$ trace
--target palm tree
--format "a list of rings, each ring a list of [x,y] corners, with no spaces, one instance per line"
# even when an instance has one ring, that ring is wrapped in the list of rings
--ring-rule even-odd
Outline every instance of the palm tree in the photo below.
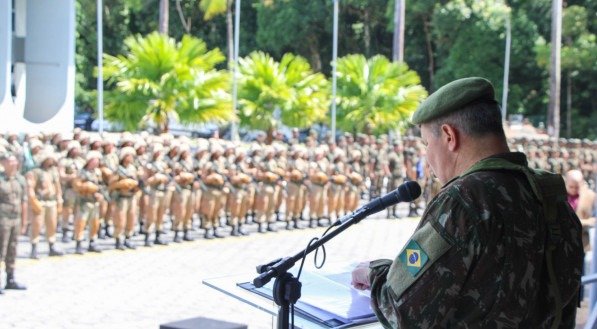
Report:
[[[338,88],[337,92],[338,102],[338,127],[345,131],[363,131],[366,127],[370,127],[376,133],[386,132],[390,129],[395,129],[401,127],[416,109],[420,102],[427,96],[427,92],[420,84],[420,79],[417,73],[409,69],[404,62],[391,62],[383,56],[379,55],[373,57],[368,60],[362,55],[349,55],[338,59],[337,68]]]
[[[307,127],[316,122],[324,119],[329,106],[329,84],[324,75],[320,73],[313,73],[308,62],[302,57],[286,53],[278,64],[271,56],[262,52],[254,52],[239,60],[239,114],[241,125],[267,131],[269,141],[279,122],[291,127]]]
[[[155,32],[144,37],[138,35],[127,38],[124,42],[129,51],[126,55],[112,56],[104,53],[104,73],[107,81],[113,85],[114,89],[106,94],[106,115],[108,119],[122,123],[127,130],[137,130],[140,125],[151,122],[155,123],[159,131],[167,131],[169,118],[174,118],[183,123],[214,121],[224,122],[234,118],[227,89],[228,81],[228,73],[215,70],[215,66],[225,60],[219,49],[208,50],[205,43],[201,40],[190,36],[184,36],[178,44],[171,37]]]

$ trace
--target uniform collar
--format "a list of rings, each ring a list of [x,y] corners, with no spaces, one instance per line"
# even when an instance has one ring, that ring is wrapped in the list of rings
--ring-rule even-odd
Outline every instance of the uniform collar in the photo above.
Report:
[[[513,163],[513,164],[528,167],[528,162],[525,154],[521,152],[504,152],[506,153],[501,153],[493,155],[478,161],[460,175],[455,177],[443,185],[442,189],[443,188],[449,185],[456,180],[471,173],[477,170],[470,170],[474,167],[478,167],[478,165],[488,161],[498,159],[507,161]]]

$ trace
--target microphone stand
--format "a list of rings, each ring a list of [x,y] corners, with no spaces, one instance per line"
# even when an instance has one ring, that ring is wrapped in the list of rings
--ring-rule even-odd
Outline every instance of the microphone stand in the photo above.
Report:
[[[275,260],[267,264],[261,265],[257,267],[257,272],[261,274],[253,280],[254,287],[260,288],[275,278],[273,293],[274,302],[279,306],[277,326],[278,329],[290,329],[290,312],[291,308],[298,300],[301,296],[301,282],[288,271],[295,263],[327,242],[345,230],[350,226],[357,223],[364,218],[371,214],[371,209],[370,204],[364,206],[352,213],[344,216],[340,219],[342,222],[337,228],[308,246],[305,250],[299,252],[293,256]],[[338,223],[332,224],[337,225]]]

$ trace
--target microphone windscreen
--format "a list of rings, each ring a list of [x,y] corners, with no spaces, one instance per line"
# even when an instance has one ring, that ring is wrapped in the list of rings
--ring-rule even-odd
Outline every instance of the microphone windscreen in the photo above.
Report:
[[[398,188],[398,192],[401,198],[402,203],[403,202],[410,202],[418,198],[421,194],[421,188],[419,184],[415,181],[407,181]]]

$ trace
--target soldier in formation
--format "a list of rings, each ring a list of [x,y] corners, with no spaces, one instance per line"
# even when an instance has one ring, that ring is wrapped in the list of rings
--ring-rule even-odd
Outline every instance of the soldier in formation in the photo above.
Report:
[[[0,140],[0,147],[20,158],[20,170],[26,178],[28,233],[30,237],[32,258],[39,258],[38,246],[43,235],[49,246],[49,256],[59,256],[64,253],[56,245],[56,231],[61,228],[63,241],[75,240],[75,253],[100,252],[98,240],[113,238],[115,248],[121,250],[137,248],[133,237],[140,232],[147,247],[194,240],[194,231],[202,229],[204,239],[247,235],[251,230],[264,233],[284,228],[288,230],[329,225],[346,214],[356,210],[363,199],[371,199],[395,189],[406,180],[417,180],[422,187],[423,196],[410,205],[409,216],[418,216],[420,208],[440,191],[441,184],[428,168],[425,150],[420,138],[408,136],[391,139],[384,135],[377,137],[364,134],[340,136],[336,141],[329,139],[319,144],[314,133],[301,142],[296,131],[288,144],[281,142],[279,136],[272,145],[265,145],[265,135],[260,135],[254,143],[233,143],[216,138],[192,139],[164,134],[157,136],[131,133],[96,135],[77,130],[72,134],[55,134],[18,136],[11,134]],[[530,168],[554,170],[560,173],[575,168],[580,170],[589,184],[594,184],[595,174],[593,164],[597,158],[596,144],[590,141],[510,139],[510,148],[517,148],[528,154]],[[387,210],[387,218],[403,216],[395,206]],[[562,156],[554,159],[556,152]]]

